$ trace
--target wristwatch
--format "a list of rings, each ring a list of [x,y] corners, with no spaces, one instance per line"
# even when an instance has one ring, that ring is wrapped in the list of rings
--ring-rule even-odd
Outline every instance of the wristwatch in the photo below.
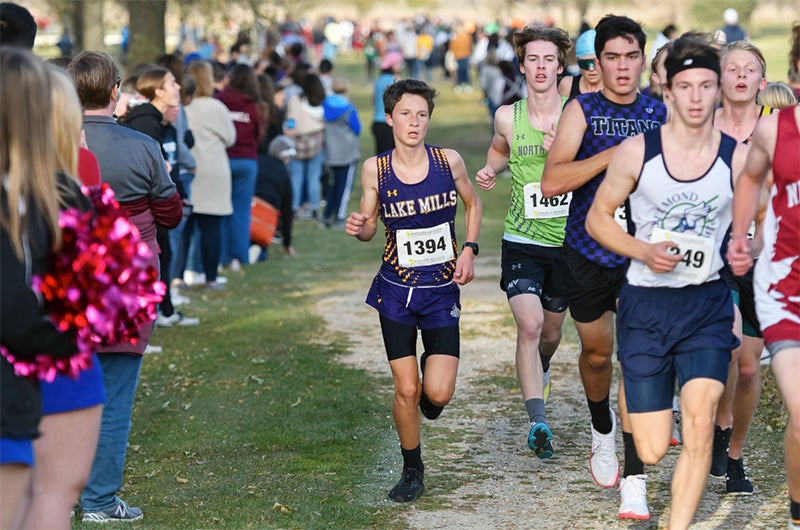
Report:
[[[463,246],[465,247],[469,247],[472,249],[474,256],[478,256],[479,252],[479,248],[478,243],[474,242],[465,242]]]

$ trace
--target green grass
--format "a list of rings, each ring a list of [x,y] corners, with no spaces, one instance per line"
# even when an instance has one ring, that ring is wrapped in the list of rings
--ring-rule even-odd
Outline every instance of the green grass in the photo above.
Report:
[[[198,328],[157,329],[151,341],[164,347],[164,353],[145,357],[136,401],[122,497],[145,510],[145,518],[130,528],[343,528],[405,528],[402,515],[408,508],[385,501],[385,493],[401,463],[390,411],[392,381],[335,362],[335,356],[347,352],[349,336],[328,333],[313,309],[319,298],[340,291],[365,290],[378,265],[383,243],[381,233],[365,245],[339,231],[321,230],[312,222],[298,222],[294,242],[300,256],[293,260],[274,247],[268,261],[231,275],[226,292],[191,291],[192,303],[185,311],[203,321]],[[459,149],[472,176],[483,165],[490,138],[489,118],[476,93],[457,95],[439,78],[436,83],[441,93],[432,121],[428,142]],[[494,192],[479,192],[484,204],[481,244],[482,254],[497,256],[510,185],[509,179],[500,179]],[[366,82],[360,62],[339,64],[336,71],[352,79],[351,97],[358,104],[364,128],[362,138],[363,156],[372,155],[371,120],[371,84]],[[517,385],[512,365],[477,382],[487,402]],[[759,428],[751,437],[751,444],[767,440],[778,445],[778,435]],[[445,475],[435,489],[451,493],[458,485],[458,478]],[[442,508],[435,494],[416,503],[416,509]],[[567,322],[564,341],[575,342],[574,327]],[[360,188],[357,183],[350,207],[357,210]],[[774,409],[774,386],[764,392]],[[384,357],[383,346],[377,342],[374,355]],[[778,415],[770,419],[778,430],[783,419]],[[378,326],[376,318],[365,321],[363,326]]]

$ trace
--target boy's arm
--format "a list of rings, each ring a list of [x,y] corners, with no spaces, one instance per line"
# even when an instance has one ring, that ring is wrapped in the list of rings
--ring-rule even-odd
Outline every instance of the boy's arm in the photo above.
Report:
[[[362,196],[360,206],[360,212],[353,212],[347,219],[345,225],[345,231],[347,234],[355,237],[361,241],[370,241],[377,231],[377,223],[379,203],[377,176],[377,161],[376,157],[370,157],[363,163],[361,175],[362,191]]]
[[[480,188],[487,191],[492,189],[496,183],[496,176],[508,168],[508,163],[510,156],[511,145],[508,139],[513,137],[513,105],[503,105],[495,112],[495,132],[490,146],[487,153],[486,165],[476,173],[476,182]]]
[[[771,167],[771,154],[774,150],[777,134],[777,112],[763,118],[758,122],[743,169],[739,175],[735,185],[732,209],[733,218],[730,243],[728,247],[727,257],[733,272],[738,275],[746,273],[752,265],[751,244],[747,237],[747,233],[760,208],[766,208],[766,203],[760,200],[765,181]]]
[[[454,179],[456,189],[465,207],[465,242],[478,242],[482,212],[482,205],[467,175],[467,169],[461,156],[455,150],[445,149],[446,154]],[[457,259],[454,280],[457,284],[464,285],[474,279],[474,269],[473,264],[474,256],[473,249],[469,247],[463,247]]]
[[[582,108],[577,100],[572,100],[565,108],[559,120],[558,132],[549,151],[543,173],[541,184],[542,193],[546,198],[564,194],[577,189],[607,168],[612,154],[618,147],[613,147],[595,155],[583,160],[575,161],[575,157],[579,151],[587,126]]]
[[[671,253],[670,249],[675,246],[674,242],[649,243],[638,239],[625,232],[614,219],[614,213],[617,207],[624,202],[635,188],[644,157],[644,138],[640,135],[622,142],[611,160],[606,175],[597,192],[587,215],[586,228],[588,234],[606,248],[618,254],[642,261],[653,271],[659,273],[669,272],[680,262],[682,256]]]

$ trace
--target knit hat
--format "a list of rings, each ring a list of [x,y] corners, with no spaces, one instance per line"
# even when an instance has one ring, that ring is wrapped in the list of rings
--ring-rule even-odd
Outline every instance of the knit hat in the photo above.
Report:
[[[268,153],[271,157],[281,159],[290,158],[296,156],[297,154],[294,141],[290,138],[283,135],[278,135],[270,143],[268,149]]]
[[[586,31],[579,36],[576,42],[575,48],[576,56],[577,58],[596,55],[594,46],[596,31],[592,29]]]

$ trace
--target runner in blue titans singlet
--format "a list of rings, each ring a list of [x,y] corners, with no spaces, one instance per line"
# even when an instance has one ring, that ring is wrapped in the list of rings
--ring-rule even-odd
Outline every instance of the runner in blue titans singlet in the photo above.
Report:
[[[658,127],[666,121],[666,108],[664,104],[652,98],[639,94],[634,103],[627,105],[616,104],[610,101],[600,91],[581,95],[576,98],[584,112],[587,127],[579,150],[575,159],[583,160],[619,144],[625,139]],[[577,251],[587,259],[603,267],[612,268],[624,266],[627,262],[627,258],[615,254],[604,248],[586,233],[585,227],[586,215],[594,199],[597,189],[605,177],[605,170],[573,192],[566,229],[565,244]]]
[[[610,390],[613,374],[614,314],[628,259],[605,248],[585,232],[586,215],[604,178],[609,163],[619,145],[625,140],[658,127],[666,121],[667,110],[663,103],[638,93],[638,83],[645,69],[646,36],[640,24],[625,16],[608,15],[597,24],[594,44],[599,68],[603,78],[603,88],[600,92],[582,94],[568,102],[561,116],[558,132],[549,153],[542,178],[542,192],[547,198],[573,191],[566,225],[563,257],[565,276],[564,293],[581,342],[579,369],[591,418],[592,445],[589,466],[592,478],[600,486],[610,488],[620,483],[620,519],[648,519],[650,515],[646,500],[646,476],[631,433],[623,430],[625,465],[621,470],[616,451],[616,416],[610,406]],[[619,408],[623,426],[627,424],[623,385],[620,381]],[[618,224],[627,231],[628,225],[622,200],[617,209]]]

